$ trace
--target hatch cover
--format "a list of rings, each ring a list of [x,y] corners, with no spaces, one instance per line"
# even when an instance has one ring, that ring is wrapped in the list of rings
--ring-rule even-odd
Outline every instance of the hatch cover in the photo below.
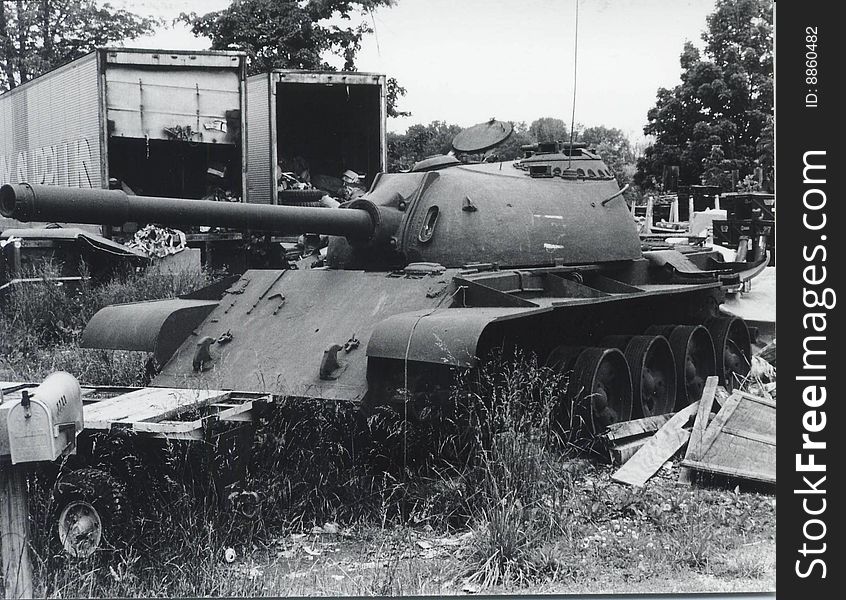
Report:
[[[510,122],[498,121],[492,118],[488,122],[477,124],[462,131],[453,138],[452,145],[455,151],[466,153],[474,153],[483,152],[500,144],[506,140],[511,134],[514,129]]]
[[[432,171],[456,165],[461,164],[459,160],[453,156],[449,155],[434,155],[417,162],[412,166],[411,171],[415,172]]]

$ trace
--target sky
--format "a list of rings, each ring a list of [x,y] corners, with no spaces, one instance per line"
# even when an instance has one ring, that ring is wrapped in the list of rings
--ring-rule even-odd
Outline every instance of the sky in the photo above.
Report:
[[[410,117],[389,119],[388,130],[402,132],[410,125],[440,120],[466,127],[492,118],[529,123],[538,117],[557,117],[570,124],[574,98],[574,44],[576,0],[399,0],[395,7],[376,10],[369,19],[376,32],[364,39],[356,63],[358,69],[394,76],[408,92],[399,102],[399,109],[412,112]],[[715,0],[579,0],[575,122],[588,126],[603,125],[622,129],[635,144],[642,140],[647,111],[654,105],[658,87],[675,87],[680,81],[679,59],[685,40],[702,47],[701,35],[706,27],[706,16],[714,11]],[[112,5],[170,20],[182,12],[204,13],[229,6],[228,0],[111,0]],[[134,47],[208,49],[210,41],[195,37],[180,23],[126,44]]]

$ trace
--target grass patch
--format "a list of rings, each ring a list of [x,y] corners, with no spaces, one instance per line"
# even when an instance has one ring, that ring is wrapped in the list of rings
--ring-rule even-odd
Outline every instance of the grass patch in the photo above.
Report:
[[[77,284],[62,283],[49,280],[58,276],[60,270],[51,263],[45,263],[22,277],[40,277],[42,281],[14,287],[0,301],[0,380],[39,381],[55,370],[65,370],[75,375],[81,382],[94,385],[144,385],[146,354],[137,352],[117,352],[81,349],[79,343],[84,326],[98,310],[111,304],[171,298],[196,290],[210,283],[210,275],[190,270],[171,273],[156,271],[122,274],[103,284],[95,285],[88,278]]]

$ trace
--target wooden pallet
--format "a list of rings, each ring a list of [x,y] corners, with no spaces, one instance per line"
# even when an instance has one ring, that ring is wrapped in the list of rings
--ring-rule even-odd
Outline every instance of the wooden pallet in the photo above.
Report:
[[[715,418],[699,436],[691,437],[691,446],[682,465],[692,470],[768,483],[776,483],[776,474],[775,401],[737,391],[733,393],[723,405]]]
[[[97,431],[128,430],[159,438],[197,440],[203,440],[205,425],[210,421],[250,422],[255,405],[272,401],[271,395],[214,390],[196,390],[172,388],[128,388],[97,386],[83,386],[82,390],[84,429]],[[23,390],[33,392],[39,384],[15,382],[0,382],[0,390],[8,400],[19,399]]]

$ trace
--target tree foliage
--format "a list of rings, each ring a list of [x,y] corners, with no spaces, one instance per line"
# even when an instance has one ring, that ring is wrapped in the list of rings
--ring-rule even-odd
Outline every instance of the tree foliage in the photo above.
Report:
[[[656,105],[648,113],[644,133],[655,136],[656,142],[648,147],[639,161],[635,181],[645,187],[661,181],[663,166],[679,165],[681,182],[696,184],[704,180],[727,183],[723,172],[737,170],[742,176],[750,174],[758,164],[768,173],[772,173],[773,46],[772,39],[772,0],[717,0],[715,12],[707,18],[707,29],[702,36],[705,56],[690,42],[686,43],[680,58],[681,84],[672,89],[659,88]]]
[[[388,171],[394,171],[408,170],[416,162],[430,156],[448,153],[452,147],[452,139],[463,129],[459,126],[441,121],[434,121],[428,125],[416,124],[409,127],[405,134],[400,134],[389,132],[387,140],[388,150]]]
[[[418,124],[410,126],[404,134],[388,132],[388,155],[389,171],[398,171],[408,169],[416,162],[433,155],[448,153],[452,148],[452,139],[464,128],[442,121],[435,121],[427,125]],[[586,128],[578,124],[574,139],[586,143],[597,151],[616,174],[620,186],[629,183],[634,172],[634,153],[628,139],[620,129],[599,126]],[[562,119],[543,117],[533,121],[527,126],[525,122],[511,122],[514,130],[507,140],[491,151],[488,156],[503,161],[515,160],[524,156],[522,146],[544,141],[569,141],[569,129]]]
[[[603,126],[597,126],[584,129],[578,133],[578,140],[586,143],[598,153],[615,174],[619,185],[623,186],[631,183],[634,174],[635,156],[630,142],[622,130]]]
[[[398,81],[392,77],[388,77],[386,83],[386,94],[387,116],[390,117],[401,117],[410,116],[411,112],[399,110],[397,106],[398,101],[401,96],[405,96],[406,92],[405,88],[399,85]]]
[[[324,59],[324,54],[328,52],[344,58],[344,70],[355,70],[355,58],[364,35],[373,31],[364,19],[368,12],[379,6],[391,6],[395,0],[318,0],[307,2],[295,0],[233,0],[228,8],[198,16],[194,13],[181,15],[180,19],[188,24],[195,35],[212,39],[212,49],[239,49],[248,53],[250,73],[264,72],[276,68],[319,70],[335,70]]]
[[[528,132],[534,142],[557,141],[569,141],[569,134],[568,129],[564,121],[558,118],[546,117],[542,117],[532,122],[528,128]]]
[[[11,89],[51,69],[71,61],[91,51],[96,47],[133,39],[152,32],[158,20],[139,16],[129,11],[114,8],[109,3],[99,4],[92,0],[44,0],[30,1],[0,2],[0,85],[0,91]]]
[[[225,50],[242,50],[248,54],[248,70],[250,74],[264,72],[277,68],[314,70],[335,70],[334,66],[326,61],[326,55],[334,55],[343,59],[343,71],[356,71],[355,60],[364,36],[373,32],[366,19],[376,7],[394,5],[396,0],[313,0],[306,2],[299,0],[233,0],[228,8],[200,15],[182,13],[179,18],[189,25],[194,35],[207,37],[212,40],[212,49]],[[407,92],[393,77],[387,80],[387,104],[389,117],[406,116],[410,113],[397,110],[396,101]]]

